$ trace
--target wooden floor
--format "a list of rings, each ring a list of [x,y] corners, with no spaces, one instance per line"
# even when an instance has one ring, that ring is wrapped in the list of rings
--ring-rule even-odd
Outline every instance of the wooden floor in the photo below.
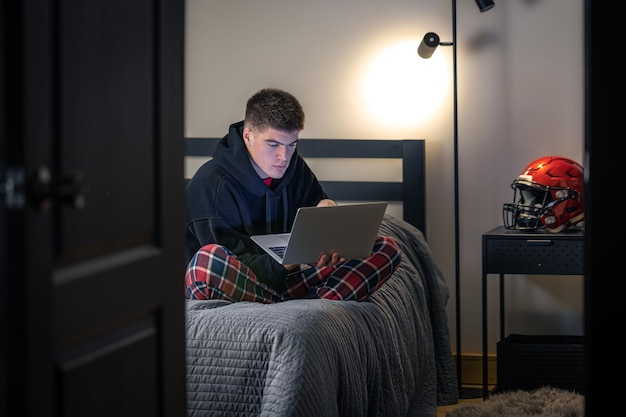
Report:
[[[437,407],[437,412],[436,417],[446,417],[446,414],[456,408],[460,405],[465,404],[472,402],[479,402],[483,401],[482,395],[475,398],[460,399],[458,403],[454,405],[443,406]],[[482,385],[464,385],[464,388],[468,388],[472,391],[480,393],[482,389]],[[493,390],[494,386],[489,386],[489,390]]]

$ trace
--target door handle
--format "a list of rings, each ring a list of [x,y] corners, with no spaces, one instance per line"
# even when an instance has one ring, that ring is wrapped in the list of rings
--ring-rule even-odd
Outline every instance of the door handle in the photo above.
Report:
[[[29,182],[28,187],[30,197],[37,208],[42,211],[47,211],[51,203],[69,204],[78,210],[83,209],[86,203],[85,195],[87,191],[87,186],[82,173],[75,173],[71,175],[61,177],[55,180],[52,176],[50,171],[47,167],[43,166],[36,171],[34,176]]]

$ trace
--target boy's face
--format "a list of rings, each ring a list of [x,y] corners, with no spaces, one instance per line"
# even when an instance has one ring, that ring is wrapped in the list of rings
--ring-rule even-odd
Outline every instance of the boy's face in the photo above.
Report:
[[[249,153],[255,165],[255,169],[261,178],[270,177],[276,179],[282,178],[288,167],[297,145],[299,132],[284,132],[269,128],[262,132],[252,130],[246,127],[243,131],[243,138]]]

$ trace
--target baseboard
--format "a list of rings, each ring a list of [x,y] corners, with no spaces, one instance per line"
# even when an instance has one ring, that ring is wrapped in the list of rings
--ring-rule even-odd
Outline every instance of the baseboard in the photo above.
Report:
[[[475,354],[467,353],[462,355],[461,360],[461,375],[462,379],[461,383],[464,385],[482,385],[483,381],[482,354],[478,353]],[[497,359],[495,354],[491,355],[488,355],[487,359],[488,363],[488,385],[496,385],[497,379]],[[456,361],[456,355],[454,359]]]

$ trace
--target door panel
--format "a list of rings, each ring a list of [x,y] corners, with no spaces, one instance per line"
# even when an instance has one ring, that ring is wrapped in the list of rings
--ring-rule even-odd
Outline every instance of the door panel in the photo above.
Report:
[[[1,350],[0,414],[13,416],[184,416],[186,412],[185,384],[183,279],[184,271],[183,77],[184,2],[173,0],[62,0],[52,3],[41,0],[2,3],[2,56],[7,65],[2,74],[2,160],[1,225],[6,234],[2,241],[2,298],[4,318],[0,322],[3,338]],[[7,166],[22,174],[23,184],[7,194]]]
[[[59,35],[59,143],[60,149],[59,170],[63,175],[82,174],[88,184],[88,201],[83,210],[77,211],[70,208],[61,208],[59,227],[63,240],[58,242],[57,256],[61,264],[134,247],[139,244],[154,244],[155,211],[157,207],[155,185],[156,127],[158,91],[154,91],[157,75],[155,30],[158,23],[154,18],[157,12],[157,4],[147,0],[118,0],[100,1],[64,0],[60,2]]]
[[[70,351],[59,357],[59,386],[63,396],[61,403],[65,405],[64,416],[82,417],[86,415],[96,417],[100,416],[104,417],[121,415],[150,416],[157,416],[159,408],[158,400],[159,384],[158,338],[155,331],[158,326],[152,320],[144,320],[115,330],[83,345],[77,345]],[[114,386],[109,381],[118,381]]]

